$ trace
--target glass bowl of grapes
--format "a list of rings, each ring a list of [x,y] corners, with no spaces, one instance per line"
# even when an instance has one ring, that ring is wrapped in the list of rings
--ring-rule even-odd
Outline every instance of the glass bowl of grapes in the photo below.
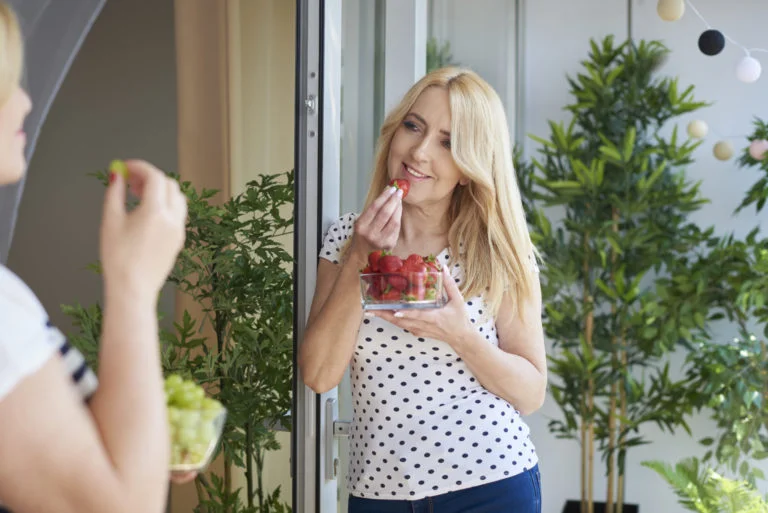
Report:
[[[166,402],[171,445],[170,472],[175,473],[198,472],[205,470],[215,453],[226,420],[227,412],[220,402],[206,395],[204,389],[193,381],[183,379],[180,375],[173,374],[165,378]]]

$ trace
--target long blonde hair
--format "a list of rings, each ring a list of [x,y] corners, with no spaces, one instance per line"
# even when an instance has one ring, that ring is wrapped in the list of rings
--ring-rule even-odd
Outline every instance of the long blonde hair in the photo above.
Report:
[[[393,137],[421,93],[429,87],[441,87],[449,92],[451,116],[451,151],[454,160],[469,183],[465,186],[456,186],[449,211],[449,245],[453,261],[461,261],[466,276],[460,290],[465,297],[484,296],[495,319],[505,293],[509,292],[518,314],[522,317],[525,300],[533,296],[536,276],[531,258],[536,258],[527,225],[513,165],[509,131],[502,102],[492,87],[475,73],[467,69],[448,67],[432,71],[411,87],[399,104],[387,116],[381,128],[376,150],[371,185],[364,205],[369,206],[388,183],[388,155]]]
[[[0,0],[0,106],[4,105],[18,86],[21,80],[23,57],[23,46],[20,27],[15,12],[6,2]]]

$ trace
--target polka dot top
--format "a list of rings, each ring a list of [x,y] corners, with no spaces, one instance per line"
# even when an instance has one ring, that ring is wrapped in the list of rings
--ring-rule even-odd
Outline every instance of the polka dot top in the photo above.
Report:
[[[350,466],[347,483],[349,493],[358,497],[376,499],[415,500],[471,487],[507,478],[533,467],[538,461],[526,424],[512,405],[483,388],[469,369],[447,343],[438,340],[416,337],[407,331],[379,318],[365,318],[361,324],[350,367],[353,408],[354,413],[350,433]],[[339,263],[341,249],[353,232],[355,214],[347,214],[333,224],[326,235],[320,256],[334,263]],[[482,297],[466,299],[466,310],[479,333],[491,344],[498,345],[495,323],[485,312],[486,304]],[[462,267],[457,264],[449,270],[459,285],[463,277]],[[448,248],[438,255],[439,261],[447,265],[451,255]]]

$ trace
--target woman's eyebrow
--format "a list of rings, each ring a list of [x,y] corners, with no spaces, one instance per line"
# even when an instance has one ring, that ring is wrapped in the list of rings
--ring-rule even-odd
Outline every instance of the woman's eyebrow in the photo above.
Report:
[[[425,126],[429,126],[425,119],[417,113],[411,112],[407,115],[414,117],[415,118],[421,123]],[[440,130],[440,134],[441,133],[449,137],[450,137],[450,131],[442,130]]]

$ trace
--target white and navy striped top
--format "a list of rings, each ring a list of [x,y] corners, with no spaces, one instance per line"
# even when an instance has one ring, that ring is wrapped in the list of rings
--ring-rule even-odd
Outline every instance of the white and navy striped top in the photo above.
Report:
[[[75,387],[86,402],[92,396],[98,385],[97,378],[87,365],[83,356],[77,349],[69,345],[64,335],[50,323],[46,311],[31,290],[14,274],[0,264],[0,403],[23,379],[39,370],[53,355],[58,355],[63,361]],[[0,512],[5,511],[0,500]]]
[[[52,325],[43,306],[29,288],[11,271],[0,265],[0,401],[25,377],[35,372],[54,354],[58,352],[72,378],[73,383],[85,401],[95,392],[98,385],[97,377],[88,367],[82,354],[68,343],[65,336]]]

